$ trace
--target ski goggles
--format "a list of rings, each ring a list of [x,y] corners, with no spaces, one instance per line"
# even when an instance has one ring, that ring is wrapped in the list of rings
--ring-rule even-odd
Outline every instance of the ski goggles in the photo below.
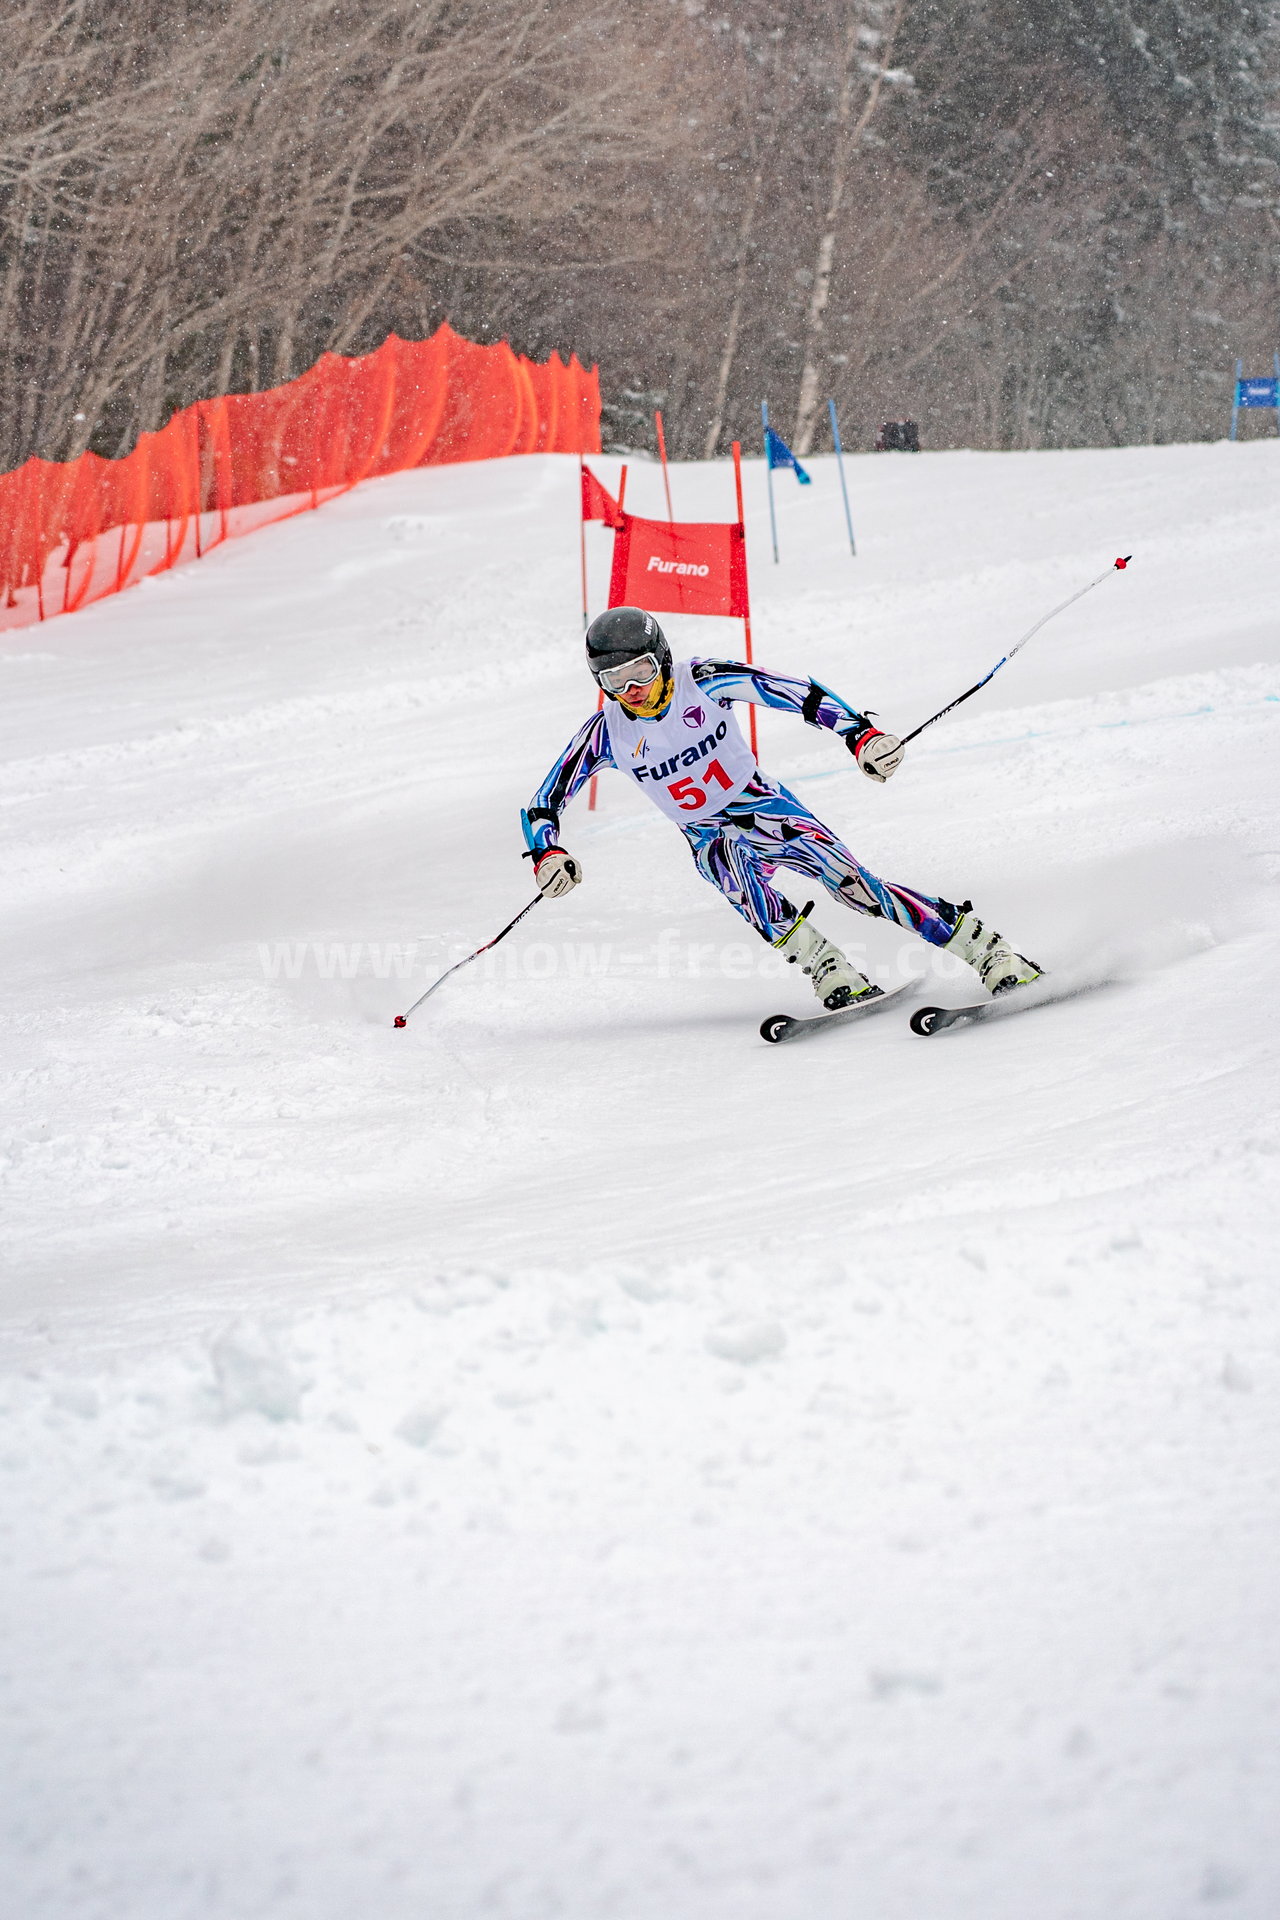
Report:
[[[601,669],[597,675],[598,683],[607,694],[617,694],[634,685],[647,686],[660,674],[661,666],[658,657],[651,653],[646,653],[621,665]]]

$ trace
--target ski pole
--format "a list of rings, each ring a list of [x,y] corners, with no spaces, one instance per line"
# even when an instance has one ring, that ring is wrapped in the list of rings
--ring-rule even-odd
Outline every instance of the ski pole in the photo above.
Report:
[[[1004,665],[1008,663],[1043,626],[1107,578],[1113,571],[1125,569],[1132,555],[1117,558],[1109,567],[1041,618],[1022,636],[981,680],[902,738],[901,742],[904,746],[925,730],[984,687]]]
[[[427,989],[404,1013],[396,1015],[392,1024],[397,1028],[404,1028],[413,1012],[442,985],[451,974],[478,958],[501,942],[543,899],[544,895],[539,892],[515,917],[508,925],[491,940],[448,968]]]

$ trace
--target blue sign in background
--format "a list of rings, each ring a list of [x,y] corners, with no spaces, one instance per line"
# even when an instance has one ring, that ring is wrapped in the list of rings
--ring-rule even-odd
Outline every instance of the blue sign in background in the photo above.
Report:
[[[1280,350],[1273,355],[1274,375],[1250,377],[1244,376],[1242,359],[1237,358],[1235,365],[1235,377],[1229,438],[1236,441],[1238,416],[1241,410],[1256,409],[1270,409],[1275,411],[1277,428],[1280,433]]]

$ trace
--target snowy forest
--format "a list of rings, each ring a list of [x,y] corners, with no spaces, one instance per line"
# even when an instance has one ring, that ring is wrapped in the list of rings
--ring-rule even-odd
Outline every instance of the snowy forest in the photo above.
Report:
[[[761,397],[802,454],[824,444],[826,397],[837,399],[851,445],[867,446],[880,419],[916,416],[926,445],[1013,449],[1185,441],[1222,435],[1236,354],[1270,367],[1280,266],[1280,6],[1235,0],[740,0],[555,0],[13,0],[0,33],[7,83],[0,109],[0,467],[29,456],[119,455],[192,399],[283,383],[327,351],[363,352],[388,333],[422,338],[446,317],[466,336],[600,363],[608,444],[648,446],[655,404],[680,457],[706,457],[757,438]]]

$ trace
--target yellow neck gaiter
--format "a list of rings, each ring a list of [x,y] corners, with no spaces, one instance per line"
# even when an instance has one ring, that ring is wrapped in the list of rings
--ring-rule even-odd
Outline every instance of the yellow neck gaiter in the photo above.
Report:
[[[641,706],[633,706],[621,698],[619,702],[625,711],[637,718],[653,718],[660,717],[670,703],[674,689],[673,679],[668,675],[662,675],[656,683],[653,691]]]

